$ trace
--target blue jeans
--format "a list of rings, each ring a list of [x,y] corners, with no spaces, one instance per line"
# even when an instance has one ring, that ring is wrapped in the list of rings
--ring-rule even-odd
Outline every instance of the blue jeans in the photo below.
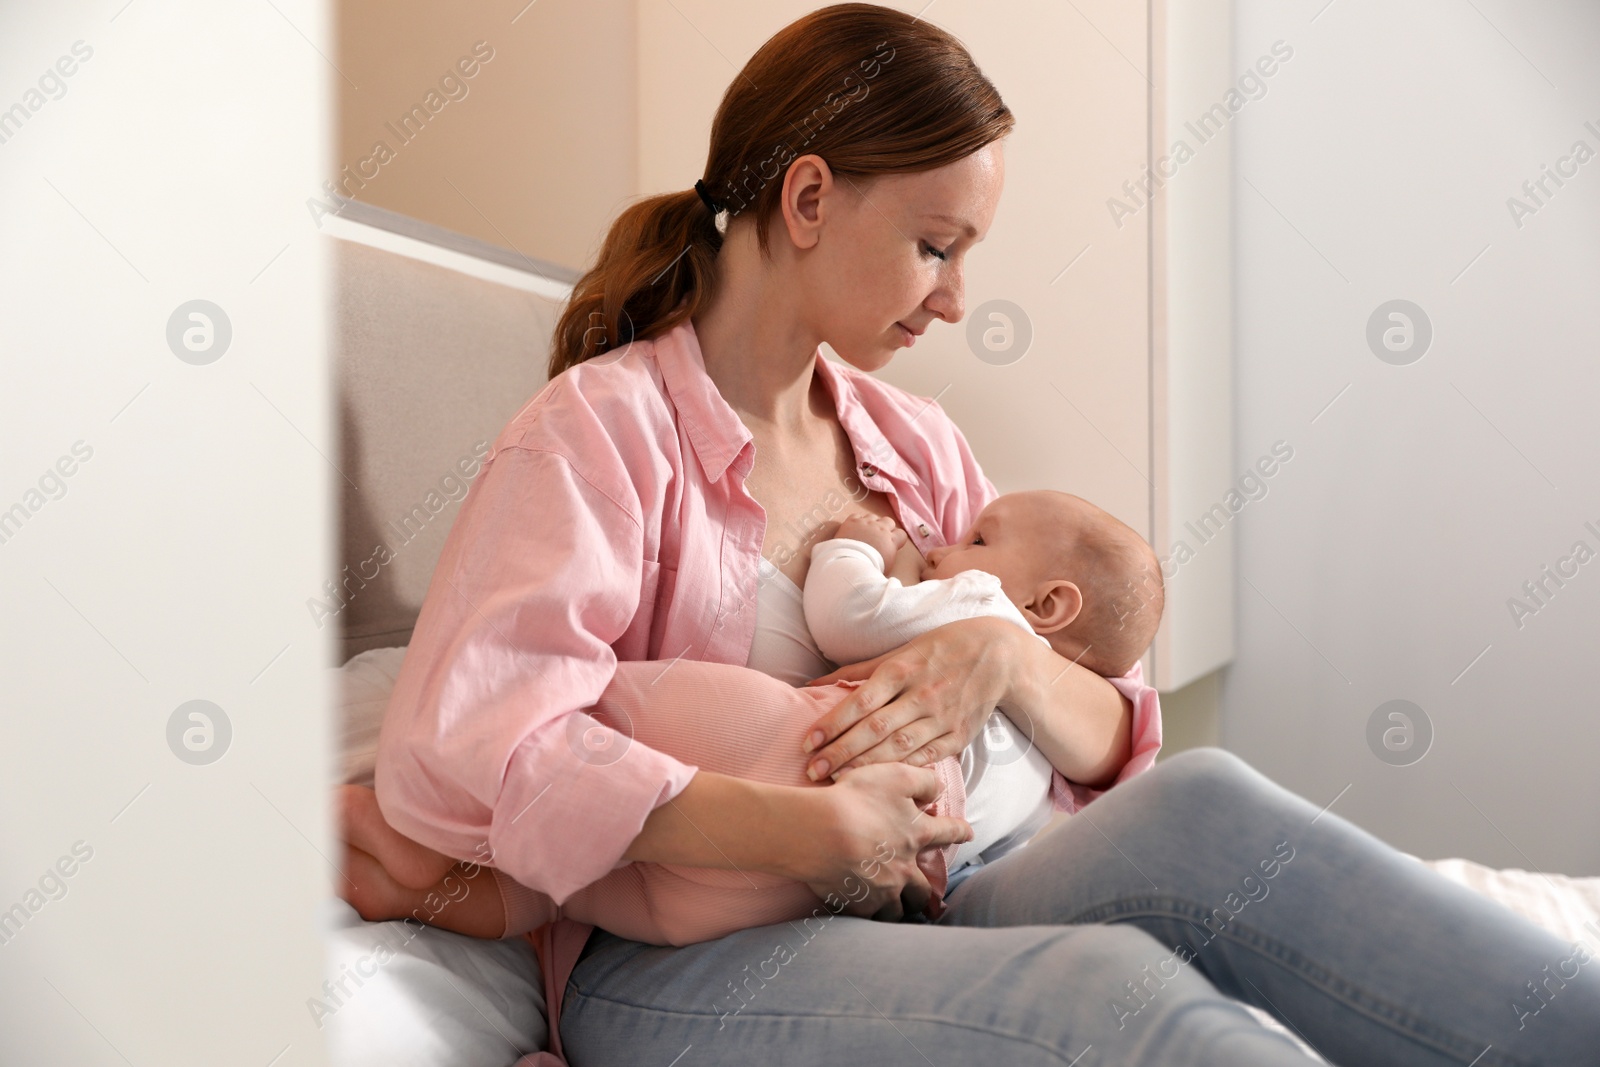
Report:
[[[937,923],[883,923],[843,915],[752,929],[684,948],[649,946],[596,930],[567,987],[560,1027],[572,1067],[621,1064],[774,1065],[854,1062],[909,1065],[1304,1065],[1309,1057],[1288,1040],[1261,1027],[1237,1002],[1248,1002],[1276,1015],[1335,1065],[1575,1065],[1600,1063],[1600,961],[1423,866],[1352,825],[1282,789],[1229,753],[1206,748],[1178,755],[1115,789],[1028,846],[976,871],[949,897],[950,911]]]

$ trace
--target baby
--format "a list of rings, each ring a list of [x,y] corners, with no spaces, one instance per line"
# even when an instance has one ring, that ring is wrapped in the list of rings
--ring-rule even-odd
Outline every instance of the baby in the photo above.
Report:
[[[1164,606],[1160,571],[1152,550],[1134,531],[1094,505],[1063,492],[1010,493],[989,504],[958,543],[931,551],[924,563],[915,551],[903,551],[907,538],[888,518],[857,514],[842,521],[834,538],[815,546],[803,593],[805,620],[823,657],[840,664],[871,659],[949,621],[984,616],[1001,617],[1029,630],[1062,655],[1107,677],[1125,674],[1149,646]],[[561,916],[592,923],[634,940],[678,945],[713,939],[733,931],[814,914],[820,902],[807,886],[771,877],[649,863],[626,864],[556,906],[551,899],[491,870],[498,892],[461,893],[451,858],[412,841],[386,825],[371,790],[347,786],[343,796],[352,902],[363,915],[385,916],[407,911],[423,897],[451,902],[449,907],[426,906],[431,924],[480,937],[513,936]],[[812,785],[798,735],[837,702],[848,684],[799,690],[816,701],[816,713],[797,721],[769,714],[758,696],[710,691],[692,708],[662,707],[654,694],[632,691],[618,679],[590,714],[631,723],[634,740],[707,770],[786,784]],[[1052,766],[1032,743],[1033,730],[996,709],[979,737],[959,755],[931,763],[944,789],[930,813],[966,817],[974,837],[938,852],[935,894],[959,884],[959,874],[1023,846],[1051,817]],[[935,899],[928,912],[935,919],[943,902]]]
[[[834,663],[853,663],[877,657],[946,622],[984,616],[1003,618],[1033,633],[1061,655],[1108,678],[1126,674],[1151,643],[1164,604],[1161,574],[1152,549],[1129,527],[1082,498],[1051,490],[1007,494],[992,502],[958,543],[931,551],[925,561],[903,549],[908,537],[886,517],[855,515],[841,523],[834,538],[814,547],[803,596],[807,624],[820,652]],[[960,883],[960,869],[992,861],[1026,843],[1050,820],[1053,810],[1050,794],[1053,767],[1032,743],[1031,723],[1016,723],[998,708],[960,758],[965,791],[965,815],[975,834],[950,860],[951,891]]]

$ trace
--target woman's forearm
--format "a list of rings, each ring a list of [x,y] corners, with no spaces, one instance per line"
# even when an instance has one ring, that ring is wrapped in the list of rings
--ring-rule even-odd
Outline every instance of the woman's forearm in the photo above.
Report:
[[[1066,778],[1092,788],[1103,788],[1113,782],[1131,756],[1132,704],[1110,682],[1091,671],[1064,658],[1040,642],[1020,634],[1012,691],[1005,702],[1009,710],[1025,712],[1031,722],[1034,744]]]
[[[627,860],[778,874],[789,874],[792,851],[784,844],[789,831],[804,824],[809,811],[807,789],[760,782],[700,769],[678,795],[654,809],[622,858]]]

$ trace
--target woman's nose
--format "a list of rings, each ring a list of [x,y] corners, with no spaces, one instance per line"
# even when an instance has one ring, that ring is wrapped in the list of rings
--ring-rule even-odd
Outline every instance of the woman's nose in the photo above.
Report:
[[[949,323],[961,322],[965,312],[964,297],[964,277],[960,265],[955,265],[947,274],[947,280],[934,291],[924,303],[927,307]]]

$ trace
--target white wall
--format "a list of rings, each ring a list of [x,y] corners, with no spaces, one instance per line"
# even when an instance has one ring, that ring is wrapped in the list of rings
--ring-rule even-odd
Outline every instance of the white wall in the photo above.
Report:
[[[27,108],[0,143],[0,511],[24,510],[0,540],[0,908],[18,924],[0,928],[0,1060],[8,1064],[313,1066],[326,1060],[306,1001],[324,980],[318,912],[332,887],[325,643],[303,606],[331,570],[332,425],[324,338],[321,246],[305,205],[326,173],[328,17],[321,1],[111,3],[4,4],[0,18],[0,109]],[[226,349],[216,328],[207,355],[169,347],[168,319],[194,299],[209,300],[232,327]],[[173,744],[168,723],[192,700],[214,703],[210,740],[198,733]]]
[[[1235,180],[1238,457],[1242,464],[1284,439],[1295,454],[1238,520],[1240,648],[1223,693],[1223,741],[1269,775],[1321,805],[1349,787],[1332,809],[1412,853],[1587,874],[1600,873],[1600,657],[1600,560],[1590,563],[1519,629],[1506,602],[1581,540],[1600,551],[1600,456],[1594,416],[1600,381],[1596,336],[1600,266],[1600,158],[1587,163],[1518,228],[1506,201],[1581,141],[1600,152],[1600,9],[1591,4],[1478,0],[1473,4],[1238,0],[1235,51],[1241,63],[1283,37],[1295,54],[1239,120]],[[1366,723],[1377,706],[1397,697],[1419,705],[1436,731],[1431,751],[1411,766],[1387,766],[1368,749]],[[1364,339],[1369,314],[1395,297],[1420,304],[1434,324],[1432,347],[1411,366],[1380,362]]]

